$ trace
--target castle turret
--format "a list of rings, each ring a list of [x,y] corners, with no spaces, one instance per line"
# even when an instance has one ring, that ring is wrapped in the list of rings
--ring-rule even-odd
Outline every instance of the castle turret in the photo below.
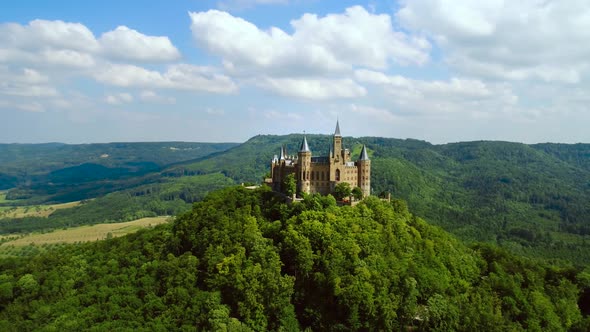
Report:
[[[311,162],[311,158],[312,154],[307,142],[305,134],[298,153],[298,177],[297,181],[298,185],[297,191],[300,193],[310,193],[310,184]]]
[[[360,187],[363,193],[363,197],[366,197],[370,195],[370,178],[371,174],[370,173],[371,167],[370,160],[368,155],[367,150],[364,144],[358,162],[357,160],[358,178],[358,187]]]

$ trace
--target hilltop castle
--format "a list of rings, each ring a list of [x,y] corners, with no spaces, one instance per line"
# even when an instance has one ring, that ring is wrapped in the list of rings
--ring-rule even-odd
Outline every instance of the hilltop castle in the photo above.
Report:
[[[285,179],[289,174],[294,174],[297,186],[297,194],[306,193],[310,194],[317,193],[324,195],[333,193],[336,185],[342,182],[348,182],[352,188],[358,187],[362,190],[364,198],[370,194],[370,177],[371,165],[365,145],[357,161],[351,161],[351,151],[342,148],[342,138],[338,121],[333,137],[333,144],[330,148],[330,152],[328,156],[313,157],[308,145],[307,139],[304,135],[300,148],[296,156],[288,156],[285,146],[281,147],[280,156],[275,155],[271,163],[271,177],[273,190],[282,191]]]

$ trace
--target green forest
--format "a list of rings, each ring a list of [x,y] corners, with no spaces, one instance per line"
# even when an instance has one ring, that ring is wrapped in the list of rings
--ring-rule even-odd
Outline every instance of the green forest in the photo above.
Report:
[[[175,222],[118,238],[91,243],[30,246],[5,250],[0,258],[0,331],[47,330],[224,330],[228,331],[303,330],[588,331],[590,325],[590,144],[527,144],[483,141],[435,145],[422,141],[368,137],[343,139],[355,159],[366,144],[372,163],[372,196],[353,207],[337,205],[334,196],[306,196],[301,203],[283,204],[283,197],[264,188],[249,190],[235,184],[259,184],[268,171],[270,160],[283,144],[294,155],[302,135],[281,136],[257,136],[242,144],[155,143],[0,145],[0,211],[6,212],[0,222],[0,244],[28,233],[38,233],[84,225],[129,221],[144,217],[176,215]],[[37,205],[81,201],[71,208],[54,210],[47,216],[9,217],[19,206],[33,211]],[[332,137],[324,135],[307,135],[313,155],[327,155]],[[391,203],[378,199],[392,193]]]
[[[590,144],[534,144],[482,141],[435,145],[423,141],[370,137],[344,137],[344,147],[352,150],[353,158],[357,157],[363,144],[367,146],[372,162],[372,192],[376,197],[390,192],[393,197],[407,201],[411,212],[467,242],[484,242],[496,244],[518,255],[547,259],[559,259],[583,265],[590,264],[590,165]],[[210,191],[233,184],[260,183],[269,169],[269,162],[284,144],[290,154],[295,154],[302,135],[275,136],[259,135],[242,144],[174,143],[122,143],[75,145],[55,144],[27,145],[0,145],[0,173],[18,180],[18,185],[8,190],[6,196],[9,201],[0,201],[0,209],[12,206],[83,200],[85,204],[71,211],[59,211],[47,218],[3,219],[0,223],[0,234],[49,230],[76,225],[123,221],[145,216],[178,214],[186,211]],[[307,135],[314,156],[327,155],[332,137],[325,135]],[[105,152],[110,158],[97,158]],[[129,166],[134,162],[144,166]]]
[[[371,197],[353,207],[339,207],[332,196],[306,196],[302,203],[284,204],[281,196],[265,188],[250,190],[240,187],[231,187],[210,194],[171,224],[163,225],[120,238],[78,245],[64,245],[28,258],[7,258],[0,260],[0,329],[4,331],[44,330],[51,331],[107,330],[266,331],[328,330],[333,331],[369,330],[498,331],[587,331],[590,327],[590,269],[517,256],[493,245],[477,243],[467,246],[453,236],[410,213],[403,200],[388,202]]]

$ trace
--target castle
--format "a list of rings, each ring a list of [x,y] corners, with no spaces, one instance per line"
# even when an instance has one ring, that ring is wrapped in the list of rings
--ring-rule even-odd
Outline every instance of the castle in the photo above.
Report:
[[[280,156],[275,155],[271,163],[271,180],[273,189],[277,191],[283,191],[284,181],[287,176],[294,173],[297,194],[305,193],[309,194],[318,193],[324,195],[333,193],[337,184],[344,182],[349,183],[351,188],[359,187],[362,191],[364,197],[370,195],[370,187],[371,163],[365,146],[363,146],[360,157],[357,161],[352,161],[349,149],[342,149],[342,139],[338,120],[333,138],[333,144],[330,148],[330,152],[328,156],[313,157],[308,145],[307,139],[304,135],[300,148],[296,156],[288,156],[285,146],[281,147]]]

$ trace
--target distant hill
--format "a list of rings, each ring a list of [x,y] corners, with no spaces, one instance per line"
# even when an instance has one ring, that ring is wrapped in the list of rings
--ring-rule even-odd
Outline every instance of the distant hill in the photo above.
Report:
[[[132,187],[154,180],[153,176],[145,179],[140,178],[150,174],[157,176],[160,170],[175,163],[195,159],[236,146],[236,143],[199,143],[177,142],[159,142],[155,143],[116,143],[71,145],[58,143],[40,144],[0,144],[0,190],[18,187],[9,193],[7,199],[20,199],[22,204],[37,204],[47,202],[62,202],[96,197],[114,191]]]

